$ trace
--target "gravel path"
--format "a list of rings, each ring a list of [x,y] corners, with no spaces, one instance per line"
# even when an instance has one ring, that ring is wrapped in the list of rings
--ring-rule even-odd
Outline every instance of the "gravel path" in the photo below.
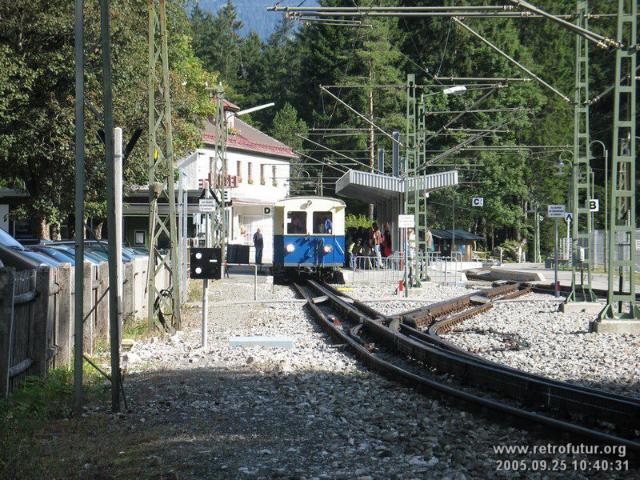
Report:
[[[530,294],[518,301],[499,303],[490,311],[466,321],[442,337],[467,350],[513,367],[559,380],[600,388],[640,399],[640,335],[589,333],[589,322],[593,320],[593,316],[585,313],[562,313],[557,311],[559,305],[552,295]]]

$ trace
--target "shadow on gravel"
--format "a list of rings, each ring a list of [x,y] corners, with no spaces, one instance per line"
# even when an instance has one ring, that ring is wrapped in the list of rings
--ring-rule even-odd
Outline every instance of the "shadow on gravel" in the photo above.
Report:
[[[325,473],[331,478],[353,478],[370,475],[374,478],[439,478],[448,472],[463,472],[467,478],[493,478],[496,472],[496,455],[490,446],[504,444],[545,444],[550,441],[542,436],[494,425],[491,421],[453,408],[444,408],[437,402],[393,382],[372,380],[368,373],[359,370],[350,375],[319,371],[289,373],[259,370],[250,364],[237,370],[200,369],[153,372],[129,376],[125,385],[131,410],[118,416],[105,412],[106,402],[90,409],[85,417],[51,425],[39,438],[51,478],[116,479],[169,479],[310,478]]]

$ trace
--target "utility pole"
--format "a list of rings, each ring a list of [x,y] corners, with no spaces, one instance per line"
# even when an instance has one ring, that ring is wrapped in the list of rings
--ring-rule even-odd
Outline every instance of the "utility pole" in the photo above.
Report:
[[[105,146],[105,162],[107,169],[107,218],[109,234],[108,255],[109,289],[108,295],[111,366],[112,413],[120,412],[120,389],[121,385],[120,368],[120,341],[119,302],[118,294],[120,281],[117,263],[122,259],[117,257],[117,234],[118,228],[116,224],[116,187],[115,177],[112,81],[109,0],[101,0],[100,4],[103,89],[103,123]]]
[[[203,281],[202,314],[201,329],[201,342],[203,350],[206,350],[208,346],[208,308],[209,304],[208,299],[208,294],[209,280],[205,278]],[[212,216],[210,212],[204,212],[205,224],[205,248],[211,248],[211,218]],[[205,181],[203,186],[204,188],[204,198],[209,199],[211,198],[211,192],[209,182]]]
[[[406,101],[406,124],[404,165],[402,176],[406,185],[409,185],[409,180],[410,176],[414,176],[418,166],[417,153],[417,137],[416,130],[417,126],[416,111],[416,83],[414,74],[407,74]],[[417,241],[419,235],[417,217],[417,193],[406,188],[404,196],[404,214],[413,214],[415,219],[414,228],[414,234]],[[405,234],[405,264],[411,261],[411,270],[413,273],[412,277],[416,279],[416,267],[417,245],[410,260],[409,257],[410,250],[408,229]],[[410,286],[408,281],[409,277],[405,274],[405,289]],[[405,291],[405,296],[409,293]],[[411,184],[415,185],[415,181]]]
[[[636,54],[638,1],[618,0],[617,41],[628,47],[616,49],[615,85],[614,90],[614,128],[612,152],[611,182],[608,242],[608,293],[607,304],[591,327],[596,331],[609,331],[640,332],[640,311],[636,305],[635,278],[636,238],[636,84]]]
[[[373,123],[374,121],[374,114],[373,83],[373,70],[372,63],[370,60],[369,65],[369,79],[370,87],[367,91],[368,109],[368,116],[370,121],[369,125],[368,136],[369,164],[371,173],[374,173],[375,153],[375,139]],[[369,219],[374,220],[374,204],[369,203]]]
[[[148,39],[149,43],[148,62],[148,159],[150,207],[149,220],[149,256],[147,293],[148,297],[148,322],[151,327],[157,315],[162,324],[165,315],[169,313],[171,320],[169,327],[179,328],[181,323],[180,308],[180,291],[175,188],[174,181],[175,161],[173,148],[172,115],[170,88],[166,10],[165,0],[148,0]],[[165,270],[169,273],[169,295],[164,295],[156,288],[156,280],[163,275]],[[166,235],[169,242],[169,254],[163,257],[159,251],[160,236]],[[166,216],[161,215],[159,201],[163,197],[167,199],[168,212]],[[157,75],[157,63],[161,63],[161,76]],[[162,101],[157,104],[156,95]]]
[[[83,0],[75,0],[74,45],[75,57],[75,230],[74,234],[75,248],[74,285],[74,411],[80,414],[82,403],[83,364],[83,332],[84,306],[83,302],[84,282],[84,201],[85,179],[85,162],[84,158],[85,148],[84,107],[84,29]]]
[[[590,157],[589,116],[589,66],[588,43],[584,37],[576,34],[575,96],[574,101],[574,144],[572,168],[571,202],[571,211],[573,216],[571,233],[572,241],[572,282],[571,291],[567,297],[565,303],[580,301],[595,302],[596,298],[592,290],[593,251],[592,246],[592,218],[588,202],[592,198]],[[588,29],[588,0],[577,0],[577,26],[584,29]],[[579,269],[581,273],[586,270],[586,280],[582,273],[578,276]],[[585,252],[584,256],[580,255],[580,248]]]

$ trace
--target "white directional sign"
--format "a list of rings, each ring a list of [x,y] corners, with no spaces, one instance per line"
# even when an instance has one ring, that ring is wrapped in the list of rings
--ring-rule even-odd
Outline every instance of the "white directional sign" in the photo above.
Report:
[[[214,212],[216,208],[216,203],[215,199],[211,198],[202,198],[204,199],[199,199],[199,212],[203,213],[207,213]]]
[[[402,215],[402,214],[398,216],[398,228],[415,228],[415,219],[414,215]]]
[[[547,217],[552,218],[564,218],[565,214],[565,205],[548,205],[547,216]]]
[[[590,199],[588,202],[588,204],[590,212],[598,212],[599,210],[599,200],[597,199]]]
[[[483,197],[472,197],[472,206],[475,207],[483,207],[484,199]]]
[[[564,216],[566,222],[569,223],[573,220],[573,216],[571,212],[566,212]]]

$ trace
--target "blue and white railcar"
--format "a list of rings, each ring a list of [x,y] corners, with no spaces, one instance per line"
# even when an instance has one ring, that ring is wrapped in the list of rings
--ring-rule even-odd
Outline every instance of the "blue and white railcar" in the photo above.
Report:
[[[273,214],[273,222],[274,254],[273,258],[274,276],[281,277],[291,273],[306,272],[324,274],[334,272],[343,266],[345,259],[345,203],[341,200],[325,197],[302,196],[287,198],[275,204]]]

